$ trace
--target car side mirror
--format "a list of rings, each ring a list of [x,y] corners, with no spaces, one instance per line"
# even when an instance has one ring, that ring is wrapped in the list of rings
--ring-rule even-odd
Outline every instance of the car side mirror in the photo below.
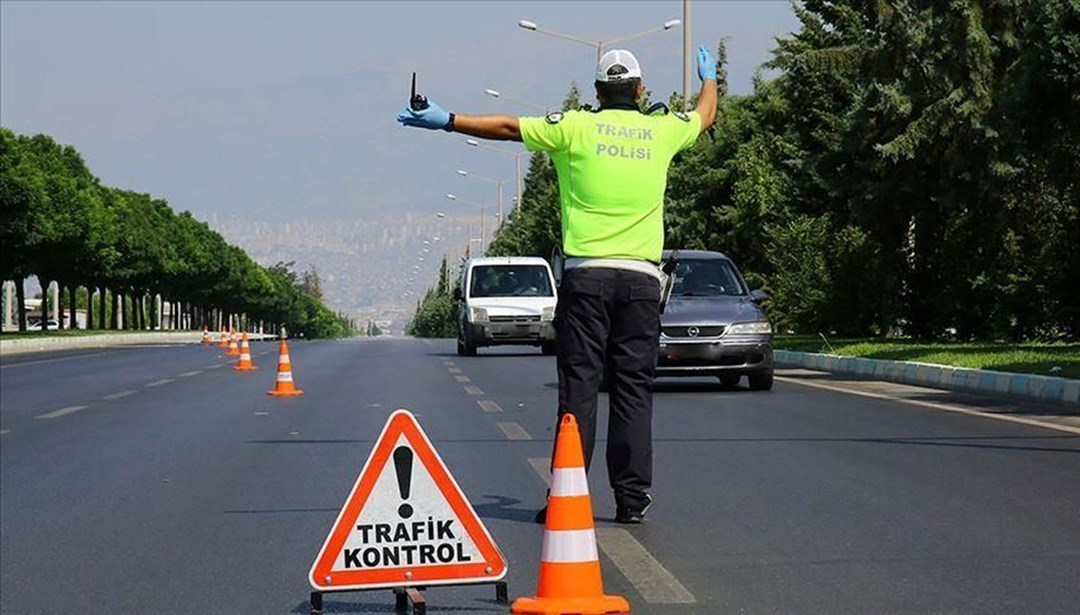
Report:
[[[462,299],[462,291],[460,287],[455,287],[453,291],[453,298],[457,301],[461,301]]]
[[[750,297],[753,302],[759,304],[769,298],[769,295],[765,292],[758,289],[750,292]]]

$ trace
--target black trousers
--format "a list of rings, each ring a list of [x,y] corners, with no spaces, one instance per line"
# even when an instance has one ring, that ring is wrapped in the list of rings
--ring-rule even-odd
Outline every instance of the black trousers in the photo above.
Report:
[[[559,391],[559,418],[568,413],[573,414],[579,425],[587,470],[590,465],[595,444],[599,387],[606,371],[609,384],[609,423],[606,455],[609,477],[617,506],[638,509],[646,505],[645,495],[652,483],[652,385],[658,353],[660,284],[654,277],[639,272],[605,268],[574,268],[566,271],[560,289],[554,323],[556,332]]]

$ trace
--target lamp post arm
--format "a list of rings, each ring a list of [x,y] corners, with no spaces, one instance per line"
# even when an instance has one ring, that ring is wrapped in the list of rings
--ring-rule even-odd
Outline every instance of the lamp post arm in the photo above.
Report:
[[[595,48],[598,45],[599,41],[592,41],[580,38],[566,33],[550,30],[544,28],[536,27],[535,31],[566,40],[572,41],[583,45]]]
[[[646,30],[608,40],[602,42],[602,46],[609,47],[616,43],[620,43],[635,39],[654,33],[661,32],[666,29],[662,26]]]

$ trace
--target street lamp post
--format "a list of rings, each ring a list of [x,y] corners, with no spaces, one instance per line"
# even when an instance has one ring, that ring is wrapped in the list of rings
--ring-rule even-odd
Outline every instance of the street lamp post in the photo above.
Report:
[[[498,215],[501,221],[503,218],[503,184],[508,180],[501,180],[479,175],[471,174],[465,170],[457,169],[457,174],[466,178],[471,178],[497,185],[497,197]]]
[[[514,152],[509,150],[488,146],[475,139],[467,139],[466,143],[470,146],[504,155],[513,157],[515,164],[515,185],[516,193],[519,198],[523,191],[520,164],[521,157],[529,155],[529,151]],[[500,209],[500,216],[503,214]]]
[[[448,200],[458,202],[478,208],[481,210],[481,224],[480,235],[481,248],[486,247],[486,204],[475,203],[461,198],[454,194],[449,193],[445,195]],[[469,229],[470,227],[469,235],[471,240],[471,223]]]
[[[604,47],[614,44],[624,42],[654,33],[669,30],[681,24],[681,20],[673,19],[665,22],[660,26],[634,33],[605,40],[589,40],[565,33],[542,28],[534,22],[526,20],[520,20],[517,25],[524,29],[549,35],[595,48],[597,52],[597,63],[602,56]]]

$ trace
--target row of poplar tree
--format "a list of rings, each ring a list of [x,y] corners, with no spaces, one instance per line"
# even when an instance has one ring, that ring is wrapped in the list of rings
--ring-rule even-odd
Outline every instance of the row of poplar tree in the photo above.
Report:
[[[968,339],[1076,339],[1080,332],[1080,56],[1080,3],[1076,0],[942,0],[938,2],[839,0],[804,0],[794,4],[801,28],[776,42],[768,79],[758,76],[751,95],[728,96],[725,77],[726,49],[719,45],[720,100],[716,128],[673,162],[665,207],[667,246],[724,251],[772,297],[768,307],[782,330]],[[529,254],[548,257],[559,238],[558,193],[554,168],[544,155],[532,157],[522,200],[489,248],[489,255]],[[573,86],[563,107],[576,108],[582,101]]]
[[[267,268],[255,263],[242,249],[228,244],[219,234],[187,212],[175,213],[165,201],[141,193],[103,186],[72,147],[60,145],[46,135],[22,136],[0,127],[0,243],[3,247],[0,279],[15,281],[20,330],[27,330],[24,279],[35,275],[45,290],[55,281],[63,291],[70,320],[60,326],[74,326],[76,308],[87,308],[87,329],[110,329],[253,327],[260,324],[267,331],[284,325],[291,336],[322,337],[346,335],[351,329],[349,321],[328,309],[306,284],[313,273],[295,273],[288,262]],[[168,320],[163,319],[157,298],[170,305]]]

